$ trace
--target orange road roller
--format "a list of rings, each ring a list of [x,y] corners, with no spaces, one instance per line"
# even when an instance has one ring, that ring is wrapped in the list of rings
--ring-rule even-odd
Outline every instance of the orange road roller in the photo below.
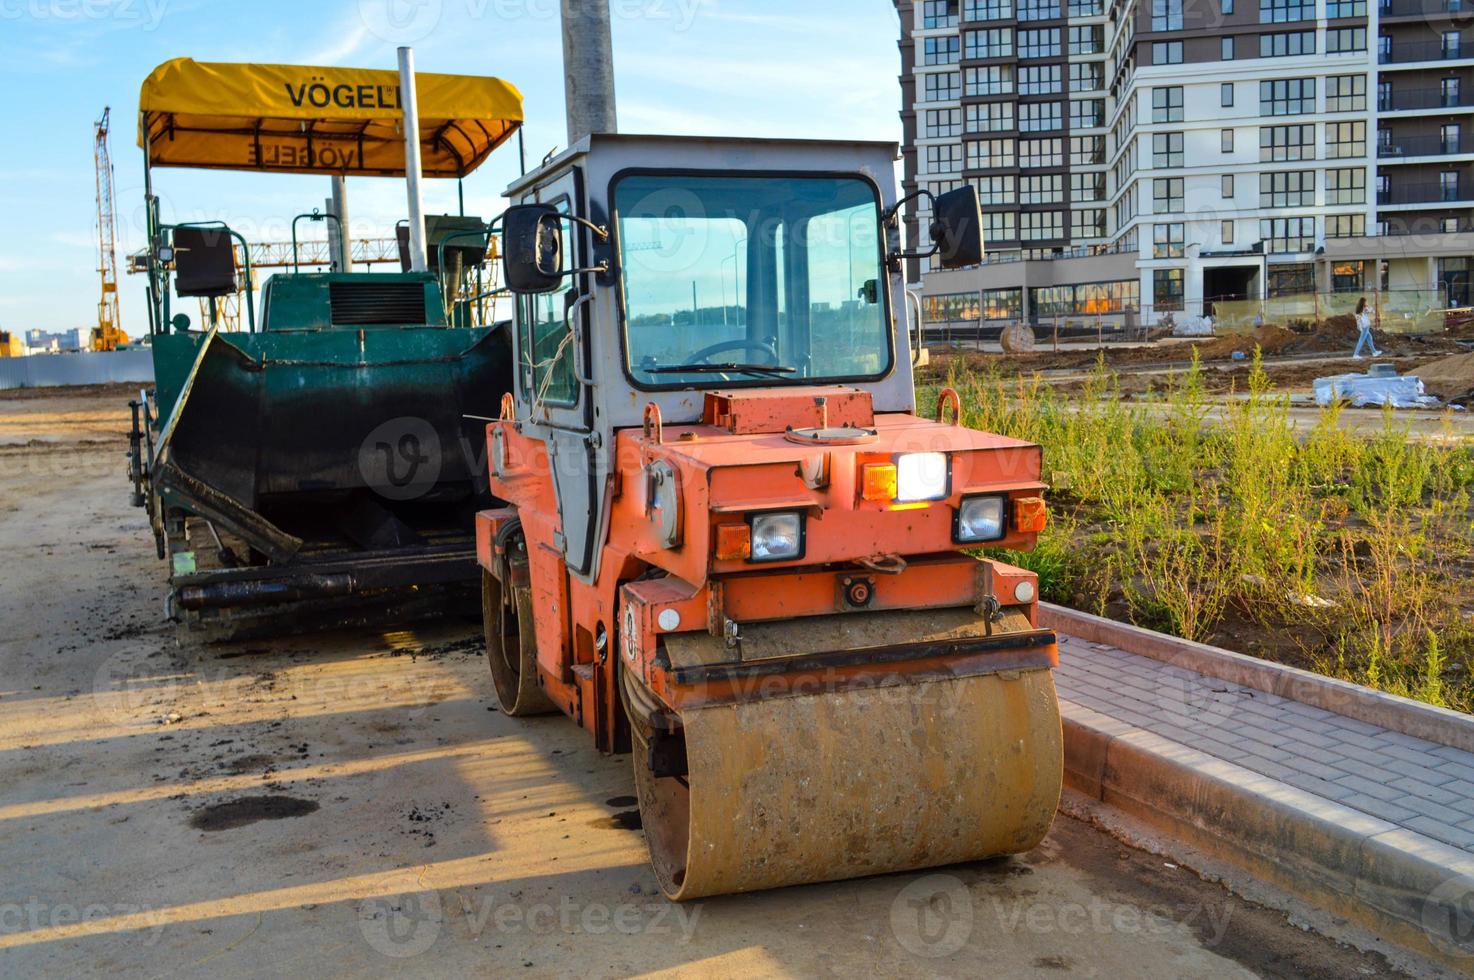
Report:
[[[985,546],[1028,550],[1047,521],[1039,446],[963,427],[956,393],[943,389],[935,421],[918,414],[912,373],[922,327],[920,301],[904,287],[905,263],[924,258],[945,269],[977,264],[984,255],[979,204],[973,188],[896,199],[893,144],[593,135],[514,183],[500,224],[505,286],[516,295],[514,387],[486,432],[491,489],[502,505],[477,515],[489,671],[504,712],[517,717],[561,711],[590,732],[603,752],[630,752],[652,866],[665,895],[677,900],[955,863],[1030,850],[1048,833],[1063,774],[1061,726],[1051,670],[1057,663],[1056,635],[1037,626],[1037,578],[1029,571],[968,553]],[[911,199],[930,234],[927,248],[903,249],[899,209]]]

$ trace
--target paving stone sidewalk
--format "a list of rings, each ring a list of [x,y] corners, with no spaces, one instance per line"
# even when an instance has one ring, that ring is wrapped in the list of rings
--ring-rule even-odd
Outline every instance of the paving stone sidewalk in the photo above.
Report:
[[[1238,766],[1474,854],[1474,753],[1409,736],[1258,690],[1251,689],[1061,632],[1057,686],[1066,718],[1076,706],[1106,715]]]

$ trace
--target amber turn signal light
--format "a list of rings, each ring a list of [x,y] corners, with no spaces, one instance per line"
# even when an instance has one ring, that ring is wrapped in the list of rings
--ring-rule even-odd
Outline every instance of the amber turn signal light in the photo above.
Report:
[[[751,529],[747,523],[723,524],[716,526],[716,558],[720,560],[742,560],[751,556]]]
[[[897,466],[892,463],[867,463],[862,466],[861,494],[862,499],[872,501],[891,501],[897,497]]]
[[[1043,497],[1024,497],[1013,500],[1013,530],[1018,533],[1038,533],[1044,531],[1047,525],[1047,508]]]

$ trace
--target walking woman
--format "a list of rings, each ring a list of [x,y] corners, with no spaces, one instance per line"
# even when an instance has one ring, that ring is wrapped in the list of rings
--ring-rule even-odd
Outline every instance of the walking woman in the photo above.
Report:
[[[1353,352],[1353,358],[1358,360],[1362,359],[1362,351],[1364,346],[1369,351],[1372,357],[1382,356],[1382,352],[1376,350],[1372,330],[1372,317],[1367,308],[1366,298],[1364,296],[1359,299],[1355,312],[1355,318],[1359,333],[1359,338]]]

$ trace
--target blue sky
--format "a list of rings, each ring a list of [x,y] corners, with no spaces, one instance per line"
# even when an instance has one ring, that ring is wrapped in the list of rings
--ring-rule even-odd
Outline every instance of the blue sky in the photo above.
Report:
[[[527,155],[533,162],[565,141],[560,31],[555,0],[0,0],[0,85],[6,93],[0,124],[0,328],[61,330],[95,324],[98,295],[91,126],[105,105],[112,106],[113,142],[122,255],[142,247],[142,166],[135,139],[138,86],[155,65],[170,58],[394,68],[397,43],[413,43],[419,71],[498,75],[519,87],[525,97]],[[897,26],[892,0],[611,0],[620,127],[627,132],[900,140]],[[157,181],[167,220],[223,219],[253,240],[288,240],[291,216],[321,206],[329,190],[326,178],[166,170]],[[354,236],[388,236],[405,209],[401,182],[360,177],[349,182]],[[500,210],[500,192],[517,171],[515,144],[509,144],[467,181],[467,212],[488,216]],[[122,326],[136,335],[146,330],[141,281],[123,274]],[[431,181],[427,191],[427,212],[455,211],[454,182]]]

